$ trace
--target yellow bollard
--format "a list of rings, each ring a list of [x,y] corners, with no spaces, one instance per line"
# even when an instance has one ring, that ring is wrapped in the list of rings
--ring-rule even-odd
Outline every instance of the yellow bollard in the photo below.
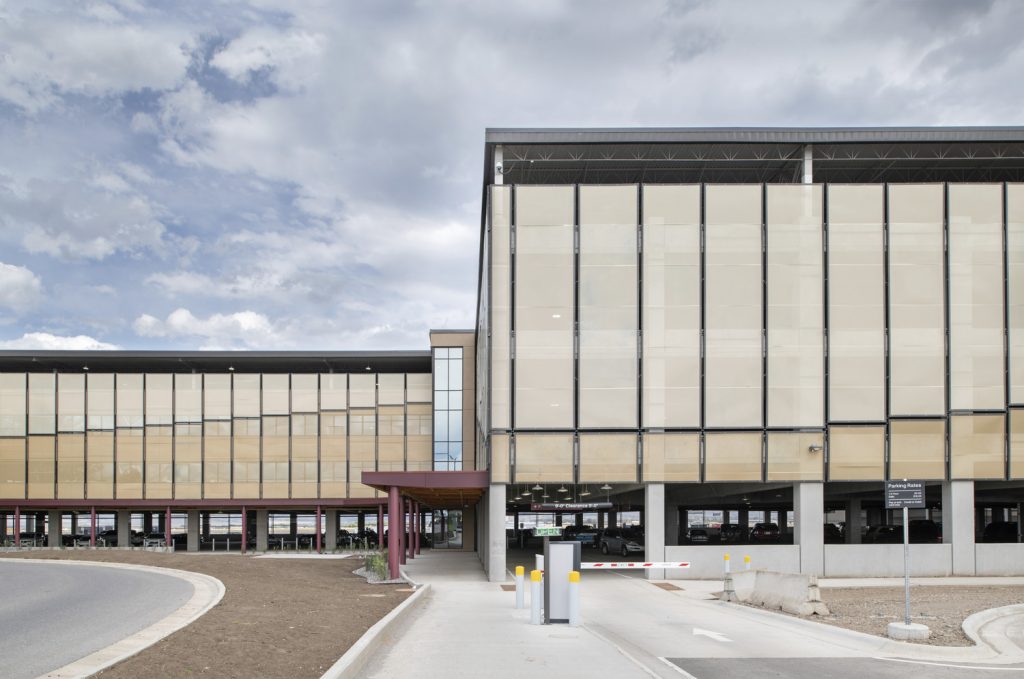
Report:
[[[537,625],[541,624],[541,570],[532,570],[530,574],[531,580],[531,624]]]
[[[744,558],[744,562],[745,570],[750,570],[751,558],[749,555],[745,555]]]
[[[577,570],[569,572],[569,596],[568,617],[569,625],[575,627],[579,626],[580,620],[580,574]]]
[[[515,609],[521,609],[525,607],[524,566],[516,566],[515,573]]]
[[[727,552],[723,557],[724,559],[724,569],[726,573],[730,573],[730,556]]]

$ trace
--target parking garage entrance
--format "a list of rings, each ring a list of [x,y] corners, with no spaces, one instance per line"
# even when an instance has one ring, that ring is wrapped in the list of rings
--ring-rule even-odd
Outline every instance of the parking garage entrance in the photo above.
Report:
[[[463,546],[463,511],[452,509],[433,510],[431,517],[432,525],[431,541],[433,549],[454,549],[461,550]]]

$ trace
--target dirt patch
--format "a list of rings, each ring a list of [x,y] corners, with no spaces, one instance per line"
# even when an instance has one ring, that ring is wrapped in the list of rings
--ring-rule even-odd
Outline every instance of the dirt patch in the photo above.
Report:
[[[147,676],[172,678],[204,676],[237,678],[298,679],[319,677],[369,628],[411,594],[408,586],[372,585],[351,573],[364,562],[359,558],[336,560],[295,559],[262,559],[238,555],[157,554],[142,552],[55,552],[35,551],[5,558],[43,558],[126,563],[168,567],[211,575],[221,580],[227,592],[220,603],[195,622],[131,658],[97,675],[107,679],[130,679]]]
[[[972,646],[973,642],[963,632],[962,623],[968,616],[986,609],[1024,602],[1024,586],[911,586],[911,607],[912,621],[930,627],[931,637],[923,644],[949,646]],[[821,588],[821,595],[831,615],[803,618],[884,637],[889,623],[902,621],[904,617],[904,588]]]

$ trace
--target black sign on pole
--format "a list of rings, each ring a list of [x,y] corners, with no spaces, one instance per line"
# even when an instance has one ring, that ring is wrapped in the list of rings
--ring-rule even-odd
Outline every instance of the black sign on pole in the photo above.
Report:
[[[886,509],[918,509],[926,507],[925,496],[925,483],[921,481],[913,481],[903,480],[901,481],[886,481],[885,486],[885,495]]]

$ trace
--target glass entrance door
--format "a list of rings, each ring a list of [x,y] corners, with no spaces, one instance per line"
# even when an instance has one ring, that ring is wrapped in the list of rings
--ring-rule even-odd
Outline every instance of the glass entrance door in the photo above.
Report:
[[[434,549],[461,549],[463,545],[463,514],[461,510],[434,510],[432,517],[432,545]]]

